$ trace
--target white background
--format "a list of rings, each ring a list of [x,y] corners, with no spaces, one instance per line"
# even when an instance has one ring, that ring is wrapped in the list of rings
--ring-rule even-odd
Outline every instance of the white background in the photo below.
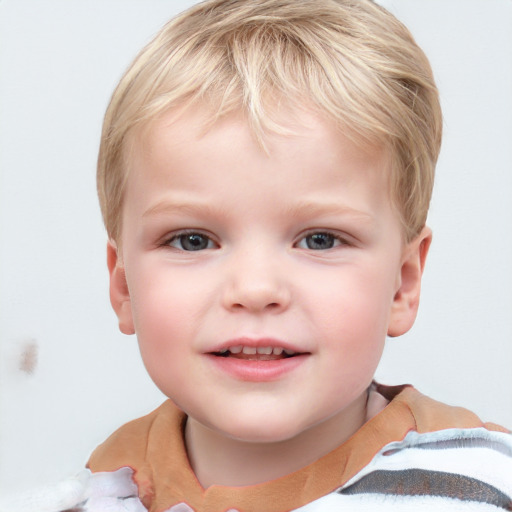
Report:
[[[95,194],[95,163],[102,116],[114,85],[133,56],[167,18],[194,2],[183,0],[0,0],[0,429],[0,493],[60,479],[79,470],[94,447],[123,422],[150,411],[163,399],[144,372],[134,337],[120,335],[108,299],[104,233]],[[415,328],[403,338],[390,340],[377,377],[385,383],[412,382],[422,391],[441,400],[473,409],[484,419],[512,426],[512,73],[512,0],[389,0],[384,3],[409,26],[430,57],[441,93],[445,116],[445,137],[430,218],[435,237],[425,276],[421,310]],[[37,351],[39,360],[30,374],[30,354]]]

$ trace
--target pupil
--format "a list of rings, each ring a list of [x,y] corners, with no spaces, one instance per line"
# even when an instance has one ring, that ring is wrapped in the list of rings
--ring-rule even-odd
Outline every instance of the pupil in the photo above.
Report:
[[[194,251],[204,249],[207,247],[208,241],[203,235],[197,234],[191,234],[189,235],[184,235],[181,241],[182,245],[185,250]]]
[[[329,249],[333,247],[334,241],[334,237],[327,233],[317,233],[310,235],[307,240],[307,244],[309,249],[317,250],[320,249]]]

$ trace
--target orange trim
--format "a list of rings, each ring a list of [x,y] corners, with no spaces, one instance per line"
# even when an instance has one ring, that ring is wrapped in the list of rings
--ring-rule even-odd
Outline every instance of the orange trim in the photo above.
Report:
[[[88,463],[88,467],[94,472],[103,471],[114,471],[122,467],[128,466],[135,470],[134,479],[138,486],[141,500],[150,512],[161,512],[178,503],[185,502],[198,512],[223,512],[234,507],[241,512],[281,512],[298,508],[337,489],[366,466],[383,446],[393,441],[402,440],[409,431],[416,430],[421,433],[451,428],[471,428],[484,426],[477,416],[465,409],[445,405],[422,395],[412,387],[404,386],[388,387],[377,384],[376,390],[390,401],[387,407],[364,425],[349,439],[335,450],[299,471],[272,481],[252,486],[238,487],[212,486],[205,490],[200,485],[189,465],[183,439],[183,428],[186,416],[169,400],[149,415],[124,425],[95,450]],[[492,430],[506,431],[492,424],[485,424]]]
[[[509,434],[512,432],[506,428],[503,427],[494,423],[488,422],[487,422],[483,424],[485,425],[484,426],[487,430],[499,432]]]

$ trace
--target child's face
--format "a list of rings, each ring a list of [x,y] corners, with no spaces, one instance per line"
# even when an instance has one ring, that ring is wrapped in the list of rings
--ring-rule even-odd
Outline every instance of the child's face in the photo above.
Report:
[[[120,254],[110,246],[111,293],[123,332],[137,332],[143,360],[157,386],[195,420],[228,437],[263,442],[289,439],[328,420],[343,423],[355,408],[364,409],[365,394],[381,356],[387,331],[399,334],[411,326],[417,306],[403,303],[412,286],[410,265],[421,276],[417,245],[404,245],[399,221],[389,200],[386,156],[381,152],[363,153],[329,124],[312,114],[295,112],[284,124],[295,132],[293,136],[271,135],[267,139],[269,155],[260,149],[242,117],[230,116],[204,134],[204,120],[198,110],[188,112],[175,122],[171,112],[156,123],[144,143],[135,148],[126,191]]]

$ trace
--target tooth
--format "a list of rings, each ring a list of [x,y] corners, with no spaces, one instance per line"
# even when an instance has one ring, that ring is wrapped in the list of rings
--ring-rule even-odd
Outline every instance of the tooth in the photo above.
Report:
[[[256,354],[257,350],[256,347],[250,347],[244,346],[242,351],[243,353],[248,355],[252,355]]]
[[[285,354],[290,355],[292,355],[296,353],[292,350],[286,349],[284,349]]]
[[[220,354],[224,354],[228,352],[228,350],[226,347],[225,349],[221,349],[219,352]]]
[[[272,347],[258,347],[257,349],[257,353],[259,354],[266,355],[270,355],[272,352]]]
[[[231,352],[233,354],[238,354],[242,352],[242,346],[234,346],[229,348],[229,352]]]
[[[279,347],[277,347],[273,348],[273,351],[272,351],[274,355],[281,355],[283,351],[283,348]]]

